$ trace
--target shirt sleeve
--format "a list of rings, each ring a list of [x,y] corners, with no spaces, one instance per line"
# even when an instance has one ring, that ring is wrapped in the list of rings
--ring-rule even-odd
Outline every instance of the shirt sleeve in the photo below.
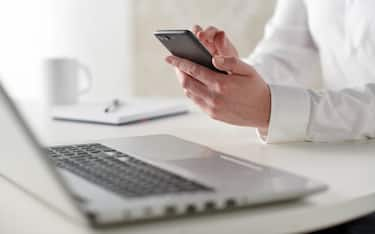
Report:
[[[309,123],[306,130],[306,140],[310,141],[321,142],[343,141],[350,140],[358,140],[375,138],[375,126],[374,122],[375,116],[375,83],[368,83],[355,87],[353,87],[340,90],[326,90],[319,92],[311,90],[308,91],[310,102],[311,100],[311,110]]]
[[[317,49],[310,33],[306,7],[304,1],[300,0],[278,0],[274,14],[265,27],[265,35],[252,54],[245,60],[254,66],[256,69],[268,83],[291,86],[295,86],[309,88],[320,88],[320,62]]]
[[[318,75],[311,69],[317,58],[317,52],[308,29],[307,15],[303,0],[279,0],[274,17],[270,21],[267,27],[265,36],[263,40],[248,60],[268,83],[271,91],[271,112],[269,129],[266,136],[261,136],[258,130],[258,134],[264,143],[277,143],[295,141],[306,141],[327,142],[375,138],[375,83],[370,82],[353,87],[337,90],[326,90],[316,91],[315,87]]]
[[[303,0],[278,0],[275,11],[273,16],[266,26],[264,37],[250,57],[244,60],[252,65],[261,76],[269,85],[271,93],[271,108],[270,125],[268,131],[267,136],[263,136],[258,132],[261,140],[266,143],[274,143],[305,140],[311,109],[311,97],[307,89],[310,88],[316,88],[320,87],[319,58],[317,50],[309,30],[307,12]]]

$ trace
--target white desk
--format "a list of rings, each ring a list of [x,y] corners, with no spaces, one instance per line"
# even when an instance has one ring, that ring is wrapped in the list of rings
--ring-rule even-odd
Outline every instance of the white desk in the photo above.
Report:
[[[242,210],[237,212],[223,213],[210,216],[172,220],[95,232],[86,227],[71,223],[25,195],[0,177],[0,234],[45,233],[84,234],[89,233],[148,233],[152,234],[185,233],[238,233],[280,233],[303,232],[343,222],[375,211],[375,142],[362,142],[339,144],[322,144],[300,143],[281,145],[263,145],[259,143],[253,129],[234,127],[211,120],[198,112],[176,117],[157,120],[144,123],[118,127],[53,121],[48,120],[35,109],[35,105],[29,105],[26,111],[38,134],[45,143],[53,144],[76,143],[82,141],[150,134],[172,134],[188,140],[207,145],[218,150],[263,164],[280,168],[326,182],[330,187],[329,191],[302,201]]]

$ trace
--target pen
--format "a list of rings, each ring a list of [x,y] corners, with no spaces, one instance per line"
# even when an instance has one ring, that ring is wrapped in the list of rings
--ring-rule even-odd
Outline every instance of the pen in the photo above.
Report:
[[[111,104],[106,107],[105,106],[104,112],[107,113],[113,112],[117,110],[121,105],[121,103],[119,99],[114,99],[111,103]]]

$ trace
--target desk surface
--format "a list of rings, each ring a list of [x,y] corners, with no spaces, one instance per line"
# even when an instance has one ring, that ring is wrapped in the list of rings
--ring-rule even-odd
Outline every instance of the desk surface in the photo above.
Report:
[[[262,164],[280,168],[315,179],[323,181],[330,186],[329,191],[300,201],[240,210],[235,212],[220,213],[210,216],[193,217],[184,219],[171,220],[101,231],[94,231],[66,220],[24,194],[0,177],[0,232],[5,234],[10,233],[66,233],[75,234],[98,233],[150,233],[154,234],[185,233],[290,233],[309,231],[343,222],[375,211],[375,141],[328,144],[306,143],[298,143],[279,145],[262,145],[256,137],[254,129],[231,126],[210,119],[199,112],[195,112],[185,115],[119,127],[99,125],[52,121],[47,118],[44,113],[33,105],[26,105],[23,111],[42,141],[47,145],[84,142],[88,140],[93,141],[100,139],[152,134],[171,134],[195,142],[200,143],[221,151]]]

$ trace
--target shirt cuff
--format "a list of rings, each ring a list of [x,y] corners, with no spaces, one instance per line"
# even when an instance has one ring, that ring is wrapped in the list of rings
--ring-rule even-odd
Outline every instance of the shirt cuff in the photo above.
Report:
[[[271,95],[271,113],[269,127],[267,136],[262,136],[258,129],[257,133],[260,139],[264,143],[283,143],[297,141],[304,141],[306,138],[306,132],[309,121],[311,101],[308,91],[302,88],[293,87],[269,84]]]

